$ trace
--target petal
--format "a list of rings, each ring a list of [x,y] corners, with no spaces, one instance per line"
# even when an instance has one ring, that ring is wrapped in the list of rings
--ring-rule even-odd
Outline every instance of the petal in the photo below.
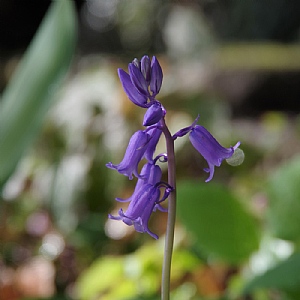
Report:
[[[150,84],[151,76],[151,64],[150,59],[149,57],[145,55],[141,60],[141,71],[148,85]]]
[[[132,173],[137,177],[141,177],[138,173],[138,165],[140,161],[144,155],[150,138],[150,134],[140,130],[136,132],[131,137],[124,156],[122,161],[117,165],[113,165],[111,162],[106,165],[109,168],[116,169],[120,173],[124,175],[129,177],[130,181],[133,178]]]
[[[160,104],[157,100],[154,104],[149,107],[144,116],[143,122],[143,126],[150,126],[159,122],[163,116],[164,113]]]
[[[158,61],[154,55],[151,62],[151,74],[150,89],[152,92],[154,97],[159,93],[162,83],[163,75],[161,67]]]
[[[117,167],[119,166],[112,164],[112,162],[110,162],[106,164],[107,169],[108,168],[117,170]]]
[[[135,87],[139,92],[147,97],[149,96],[148,85],[144,77],[139,68],[135,65],[131,63],[130,63],[128,67],[130,76],[132,82]]]
[[[162,133],[161,129],[158,128],[154,128],[148,131],[149,136],[150,134],[150,139],[146,150],[144,156],[148,161],[153,162],[153,156],[157,145],[159,140]]]
[[[157,183],[161,181],[162,173],[161,168],[157,165],[152,164],[154,163],[148,163],[144,165],[141,171],[140,176],[142,178],[138,179],[138,180],[136,188],[138,188],[145,184],[150,184],[154,186]]]
[[[159,200],[160,194],[159,188],[154,186],[150,184],[145,184],[140,189],[133,198],[128,207],[127,211],[124,213],[122,209],[119,210],[119,215],[120,216],[116,217],[109,215],[110,219],[121,220],[126,224],[130,226],[133,224],[137,232],[146,232],[157,240],[158,236],[150,231],[148,227],[148,223],[151,215],[155,206]]]
[[[192,144],[196,149],[208,162],[214,164],[212,165],[220,166],[222,160],[231,157],[234,151],[233,148],[226,148],[222,147],[212,135],[202,126],[196,125],[192,130],[189,137]]]
[[[133,63],[139,70],[141,68],[141,64],[139,60],[136,58],[132,61],[132,65]]]
[[[128,202],[135,198],[138,194],[140,190],[144,185],[150,183],[148,184],[154,185],[159,182],[161,181],[162,173],[162,172],[159,166],[151,163],[146,163],[143,167],[140,174],[140,177],[137,182],[133,193],[129,198],[125,199],[120,198],[116,198],[117,201],[122,202]]]
[[[135,104],[141,107],[148,107],[147,102],[147,97],[144,95],[140,94],[136,88],[133,84],[130,78],[129,74],[127,74],[124,70],[120,69],[118,69],[118,74],[124,90],[130,100]]]
[[[214,165],[210,164],[209,163],[209,168],[203,170],[209,173],[209,177],[205,180],[205,182],[209,182],[213,177],[214,173]]]
[[[108,218],[110,219],[117,220],[121,220],[121,217],[119,216],[114,216],[110,214],[108,214]]]
[[[165,208],[159,204],[156,204],[153,210],[153,211],[157,211],[155,210],[157,209],[163,212],[168,212],[168,210],[169,209]]]
[[[240,144],[239,142],[233,147],[226,148],[222,147],[212,135],[202,126],[196,125],[191,131],[189,137],[192,144],[195,148],[204,158],[207,162],[209,167],[208,169],[204,169],[205,171],[210,173],[209,177],[206,182],[210,181],[213,177],[214,173],[214,166],[220,166],[223,160],[229,158],[233,155],[234,151]]]
[[[152,166],[149,172],[148,176],[147,183],[154,185],[161,181],[162,176],[162,172],[161,168],[157,165],[152,165]]]
[[[134,198],[130,203],[127,210],[125,214],[127,218],[136,219],[139,217],[144,217],[149,219],[150,216],[152,212],[154,206],[158,200],[160,196],[160,192],[158,188],[150,184],[145,184],[139,191]]]
[[[127,202],[131,201],[132,197],[131,195],[130,197],[129,197],[125,199],[119,198],[120,197],[115,198],[116,201],[121,202]]]

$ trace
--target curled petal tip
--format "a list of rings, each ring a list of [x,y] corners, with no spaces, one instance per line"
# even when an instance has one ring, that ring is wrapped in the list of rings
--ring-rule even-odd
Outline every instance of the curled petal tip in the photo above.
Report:
[[[235,150],[240,146],[241,142],[239,140],[234,147],[233,145],[233,149]]]
[[[121,220],[121,217],[119,216],[114,216],[110,214],[108,214],[108,218],[114,220]]]
[[[110,162],[106,164],[106,167],[112,169],[116,169],[116,165],[112,164],[112,162]]]

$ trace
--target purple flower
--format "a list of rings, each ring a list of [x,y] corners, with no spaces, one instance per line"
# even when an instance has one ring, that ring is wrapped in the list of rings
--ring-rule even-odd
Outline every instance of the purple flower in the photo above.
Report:
[[[146,108],[150,107],[155,101],[155,96],[159,93],[162,83],[163,74],[159,62],[154,55],[150,64],[149,56],[145,56],[139,61],[134,58],[133,62],[128,65],[129,74],[122,69],[118,69],[118,74],[123,87],[129,99],[135,104],[141,107]]]
[[[122,202],[128,202],[135,198],[141,187],[146,184],[150,184],[154,185],[161,181],[162,173],[162,172],[159,166],[151,163],[148,163],[144,165],[142,169],[133,193],[130,197],[126,199],[116,198],[117,201]]]
[[[150,128],[146,129],[150,137],[149,144],[148,142],[147,148],[145,152],[144,156],[149,162],[153,162],[153,156],[157,145],[159,140],[162,133],[162,131],[159,127],[159,123],[158,122],[158,127],[152,127],[154,128],[148,127]]]
[[[146,126],[150,126],[155,124],[159,122],[164,115],[165,117],[166,112],[165,110],[159,101],[155,101],[147,110],[144,116],[143,125]]]
[[[130,140],[123,159],[119,165],[115,165],[110,162],[106,165],[108,168],[115,169],[120,173],[124,175],[129,177],[130,181],[133,178],[132,173],[137,177],[141,177],[138,174],[138,165],[144,155],[147,148],[150,137],[150,135],[144,131],[139,130],[133,134]]]
[[[146,96],[147,98],[151,96],[148,89],[149,84],[141,71],[141,69],[134,63],[129,63],[128,67],[129,73],[132,83],[138,91],[140,93]]]
[[[129,99],[135,104],[141,107],[146,108],[150,106],[147,103],[147,96],[144,95],[139,92],[132,83],[130,76],[124,70],[120,69],[118,69],[118,74],[123,87]]]
[[[239,147],[240,143],[239,141],[234,147],[226,148],[222,147],[212,135],[202,126],[196,124],[191,130],[189,137],[192,144],[195,148],[204,158],[208,164],[208,168],[204,169],[205,171],[210,173],[209,177],[205,182],[209,181],[213,178],[214,172],[214,166],[220,166],[223,160],[231,157],[236,149]]]
[[[167,193],[162,200],[159,200],[160,196],[159,184],[153,185],[148,183],[141,186],[141,187],[134,196],[131,201],[125,214],[121,208],[118,212],[119,216],[113,216],[109,214],[110,219],[118,220],[122,220],[126,224],[130,226],[134,225],[136,231],[143,233],[146,232],[154,238],[158,240],[158,236],[149,230],[148,224],[152,211],[158,209],[163,210],[159,203],[167,198],[168,194],[172,189],[166,189]]]

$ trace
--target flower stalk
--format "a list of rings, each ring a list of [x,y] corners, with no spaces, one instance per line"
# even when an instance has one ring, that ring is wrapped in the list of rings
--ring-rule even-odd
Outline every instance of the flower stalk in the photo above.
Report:
[[[166,145],[168,161],[168,184],[173,187],[173,189],[169,196],[168,205],[168,216],[166,232],[164,254],[162,271],[161,300],[169,300],[170,296],[171,269],[172,258],[174,239],[174,235],[176,216],[176,167],[175,160],[174,141],[168,128],[165,123],[165,121],[163,118],[163,128],[162,128],[166,141]]]

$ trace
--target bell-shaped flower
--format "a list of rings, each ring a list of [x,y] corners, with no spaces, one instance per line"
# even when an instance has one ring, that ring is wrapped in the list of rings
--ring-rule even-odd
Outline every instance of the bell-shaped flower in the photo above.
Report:
[[[147,149],[148,143],[150,139],[150,135],[147,132],[139,130],[133,134],[130,140],[123,159],[119,165],[115,165],[110,162],[106,165],[108,168],[115,169],[120,173],[124,175],[129,177],[130,181],[133,178],[132,173],[137,177],[141,177],[138,173],[138,165],[145,153]]]
[[[214,167],[217,166],[219,167],[224,159],[227,159],[231,157],[236,149],[239,147],[240,143],[239,141],[235,146],[227,148],[222,147],[212,135],[202,126],[197,125],[192,128],[190,133],[189,138],[192,144],[195,148],[204,158],[208,164],[208,168],[204,169],[206,172],[210,173],[209,177],[205,182],[209,181],[213,178],[214,172]]]
[[[149,162],[153,162],[153,156],[157,145],[162,133],[162,131],[159,127],[159,123],[158,122],[158,127],[155,127],[146,129],[150,137],[150,139],[148,143],[147,148],[145,152],[144,156]]]
[[[143,122],[143,126],[150,126],[155,124],[159,122],[161,119],[166,113],[165,109],[162,106],[160,102],[156,101],[147,109],[147,110],[144,116]]]
[[[116,198],[117,201],[122,202],[128,202],[135,198],[138,192],[142,186],[146,184],[150,184],[154,185],[161,181],[162,173],[161,169],[159,166],[152,163],[148,163],[144,165],[142,169],[134,190],[133,194],[128,198],[126,199]]]
[[[144,184],[135,195],[132,199],[125,214],[121,208],[118,212],[119,216],[115,216],[109,215],[110,219],[118,220],[122,220],[126,224],[130,226],[134,225],[136,231],[141,232],[141,233],[146,232],[154,238],[158,240],[158,236],[149,230],[148,226],[148,222],[150,218],[152,212],[156,205],[159,201],[160,196],[160,192],[159,187],[155,186],[151,184]]]

